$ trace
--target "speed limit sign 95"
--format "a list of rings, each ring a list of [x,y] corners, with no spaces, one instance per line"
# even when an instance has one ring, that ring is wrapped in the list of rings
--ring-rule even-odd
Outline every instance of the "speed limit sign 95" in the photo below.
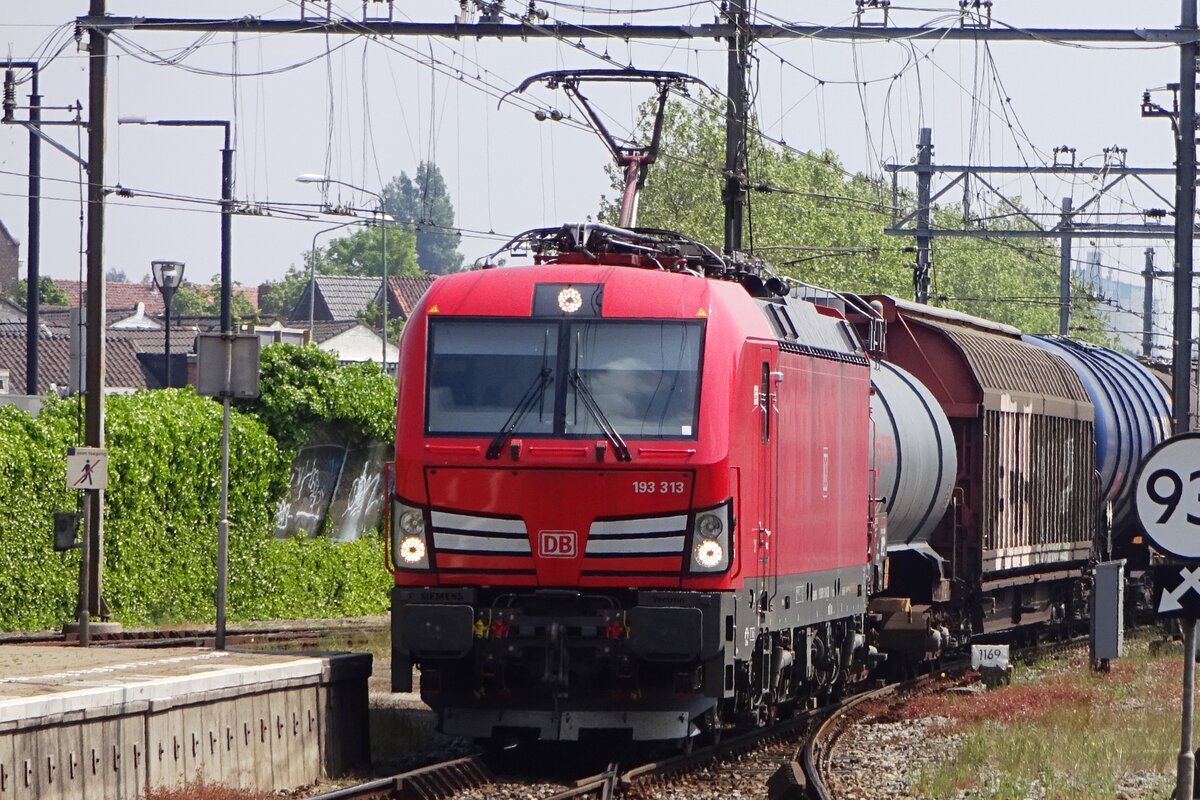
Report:
[[[1173,437],[1161,443],[1148,454],[1139,468],[1135,484],[1137,514],[1150,541],[1158,549],[1170,555],[1188,559],[1200,559],[1200,434],[1188,433]]]

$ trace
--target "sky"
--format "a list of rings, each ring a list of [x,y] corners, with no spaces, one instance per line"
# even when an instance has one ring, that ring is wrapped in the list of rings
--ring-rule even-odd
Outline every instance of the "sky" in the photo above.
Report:
[[[324,201],[368,210],[375,202],[367,192],[295,182],[300,173],[319,173],[373,191],[424,160],[436,161],[445,178],[463,235],[461,249],[469,263],[524,229],[586,220],[611,191],[605,174],[608,152],[575,115],[560,123],[536,121],[534,108],[571,109],[563,94],[538,87],[499,103],[500,97],[531,74],[553,69],[623,66],[684,71],[723,91],[725,82],[724,44],[716,41],[666,42],[497,40],[389,39],[304,34],[267,36],[125,31],[110,43],[107,182],[130,190],[132,197],[109,196],[106,215],[105,266],[139,281],[155,259],[184,261],[190,281],[206,282],[219,271],[220,129],[118,125],[119,117],[233,120],[236,139],[235,198],[262,213],[236,216],[233,225],[233,278],[247,286],[278,279],[312,247],[346,231],[324,232],[346,218],[318,213]],[[1104,147],[1124,147],[1129,165],[1165,167],[1174,163],[1169,123],[1140,117],[1141,92],[1178,80],[1179,54],[1173,47],[929,41],[852,44],[803,40],[761,42],[755,49],[756,110],[765,134],[802,150],[833,150],[848,170],[880,175],[884,163],[910,161],[919,127],[932,127],[936,162],[1008,165],[1052,163],[1054,146],[1073,146],[1077,162],[1100,165]],[[87,12],[87,0],[2,1],[0,41],[8,58],[40,60],[43,105],[65,107],[87,98],[87,60],[71,37],[74,18]],[[993,25],[1078,28],[1171,28],[1178,24],[1179,4],[1096,0],[995,0]],[[74,160],[43,146],[42,272],[56,278],[77,279],[82,273],[80,175]],[[713,22],[717,4],[682,0],[543,2],[551,18],[588,24]],[[108,0],[109,14],[219,18],[248,16],[296,20],[327,7],[307,0]],[[0,126],[0,219],[23,244],[27,238],[27,133],[19,126]],[[1067,194],[1080,206],[1096,189],[1089,179],[1011,179],[997,185],[1038,212],[1052,213]],[[828,25],[854,24],[854,2],[758,2],[759,20]],[[631,129],[644,91],[625,88],[595,93],[614,131]],[[917,1],[890,13],[892,25],[956,24],[958,4]],[[1140,271],[1146,241],[1096,242],[1104,263],[1119,277]],[[1127,189],[1098,205],[1106,220],[1137,221],[1139,208],[1164,205],[1143,188]],[[460,11],[457,0],[394,3],[395,19],[448,22]],[[62,125],[48,132],[70,150],[86,151],[86,132]],[[331,14],[361,20],[363,3],[333,0]],[[1160,268],[1171,264],[1170,241],[1156,242]],[[1153,184],[1164,197],[1173,197],[1171,178]],[[369,14],[387,15],[388,3],[371,0]],[[70,120],[74,111],[45,111],[45,119]],[[697,102],[721,106],[724,101],[699,92]],[[509,11],[522,13],[527,3],[507,2]],[[26,102],[28,84],[17,87],[18,101]],[[1086,242],[1076,244],[1080,259],[1091,250]],[[882,22],[877,11],[862,21]]]

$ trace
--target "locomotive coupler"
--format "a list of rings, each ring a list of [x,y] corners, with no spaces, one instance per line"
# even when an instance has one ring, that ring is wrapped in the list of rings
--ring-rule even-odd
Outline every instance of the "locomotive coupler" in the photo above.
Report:
[[[545,664],[543,676],[543,682],[555,692],[565,692],[568,686],[568,681],[566,635],[566,629],[561,623],[553,622],[546,626],[546,637]]]

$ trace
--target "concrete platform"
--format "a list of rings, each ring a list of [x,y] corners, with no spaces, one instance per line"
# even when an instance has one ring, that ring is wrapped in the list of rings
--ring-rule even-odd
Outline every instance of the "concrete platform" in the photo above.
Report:
[[[367,726],[367,680],[371,671],[370,654],[276,654],[184,648],[151,649],[0,644],[0,799],[141,798],[152,788],[172,786],[199,778],[236,787],[269,791],[299,787],[365,763],[369,757]]]

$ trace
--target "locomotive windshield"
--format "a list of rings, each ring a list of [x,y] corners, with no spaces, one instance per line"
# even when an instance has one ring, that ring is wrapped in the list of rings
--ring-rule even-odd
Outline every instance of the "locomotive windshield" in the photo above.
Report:
[[[431,434],[494,436],[513,425],[512,434],[573,437],[604,437],[606,427],[623,436],[642,438],[693,438],[696,431],[703,322],[667,320],[656,321],[588,320],[507,321],[447,318],[430,320],[426,431]]]

